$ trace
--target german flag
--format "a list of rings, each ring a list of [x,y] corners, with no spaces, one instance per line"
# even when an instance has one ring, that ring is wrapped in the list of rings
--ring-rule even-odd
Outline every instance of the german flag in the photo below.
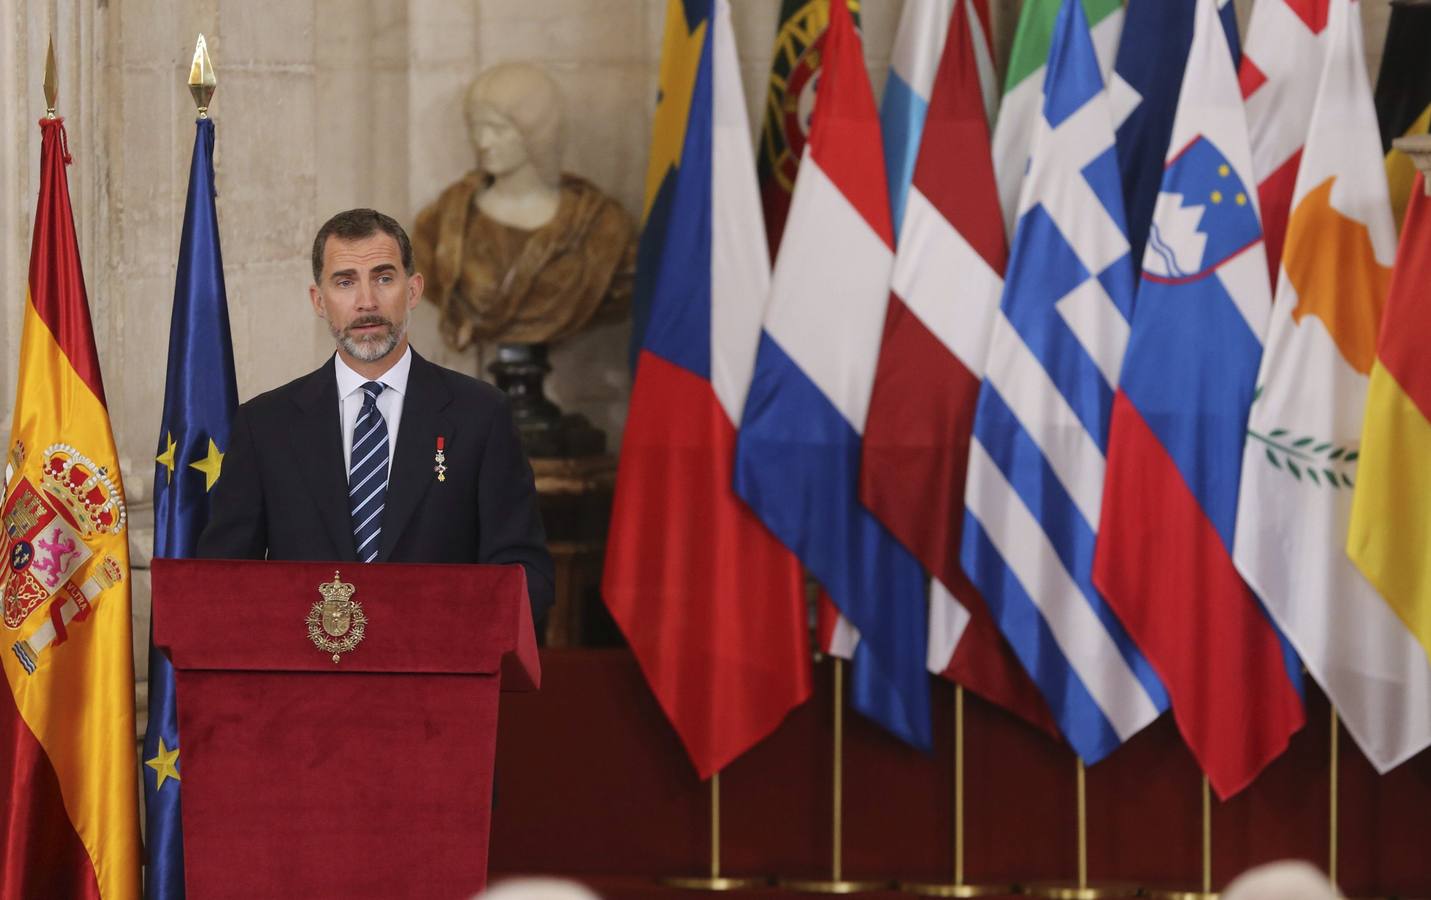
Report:
[[[69,158],[62,119],[43,119],[40,180],[19,359],[18,389],[6,461],[0,536],[1,655],[7,690],[0,693],[0,793],[8,799],[0,823],[0,897],[130,898],[139,896],[139,841],[126,506],[89,314],[65,171]]]
[[[1395,139],[1406,135],[1427,133],[1431,120],[1431,35],[1431,5],[1392,0],[1392,10],[1375,92],[1375,105],[1378,118],[1395,222],[1401,228],[1416,170],[1409,158],[1391,146]]]

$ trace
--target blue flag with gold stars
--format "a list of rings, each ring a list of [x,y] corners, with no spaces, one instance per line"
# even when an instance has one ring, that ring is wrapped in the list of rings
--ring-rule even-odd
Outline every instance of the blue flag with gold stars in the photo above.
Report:
[[[209,514],[209,493],[218,478],[238,400],[216,213],[212,160],[215,136],[213,121],[202,117],[197,125],[177,271],[162,422],[159,435],[155,488],[155,557],[191,558]],[[152,648],[149,657],[148,725],[144,744],[147,866],[145,881],[145,900],[171,900],[185,896],[180,808],[181,764],[172,668],[167,658]]]

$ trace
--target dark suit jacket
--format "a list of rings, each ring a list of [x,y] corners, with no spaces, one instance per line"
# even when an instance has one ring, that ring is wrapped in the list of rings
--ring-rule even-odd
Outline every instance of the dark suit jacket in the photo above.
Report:
[[[553,568],[540,520],[532,470],[523,452],[505,395],[488,384],[428,362],[414,352],[390,471],[377,562],[522,564],[526,571],[534,621],[540,622],[551,604],[554,590]],[[242,403],[236,414],[220,477],[211,494],[210,519],[198,542],[198,556],[206,558],[355,561],[334,363],[331,359],[315,372]],[[437,481],[434,458],[438,436],[444,438],[445,481]]]

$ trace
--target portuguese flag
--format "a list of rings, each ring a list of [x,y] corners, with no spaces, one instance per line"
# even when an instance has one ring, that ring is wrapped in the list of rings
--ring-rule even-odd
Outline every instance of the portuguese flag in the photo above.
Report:
[[[43,119],[40,182],[19,359],[18,391],[6,457],[0,541],[0,585],[4,625],[0,635],[6,689],[0,692],[0,790],[7,801],[0,818],[0,897],[129,898],[139,895],[139,842],[127,526],[123,489],[106,405],[77,246],[65,169],[69,159],[62,119]]]
[[[823,56],[824,35],[829,19],[830,0],[782,0],[764,113],[764,122],[757,163],[761,195],[771,261],[775,259],[782,237],[796,174],[807,138]],[[845,0],[858,28],[859,0]]]
[[[1394,218],[1399,228],[1404,219],[1408,200],[1416,171],[1409,158],[1392,148],[1392,141],[1401,136],[1427,133],[1431,120],[1431,35],[1431,6],[1394,1],[1375,92],[1375,102],[1392,201]]]

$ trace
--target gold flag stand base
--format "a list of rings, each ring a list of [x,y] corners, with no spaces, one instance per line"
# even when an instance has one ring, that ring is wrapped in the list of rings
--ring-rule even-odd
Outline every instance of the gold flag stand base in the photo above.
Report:
[[[834,688],[833,719],[832,838],[832,862],[829,879],[803,879],[781,878],[775,882],[780,888],[793,891],[833,895],[862,893],[890,889],[894,883],[889,880],[852,880],[843,877],[842,839],[843,829],[843,697],[844,659],[834,655],[832,664]]]
[[[1217,900],[1219,893],[1212,890],[1212,841],[1211,792],[1209,779],[1204,775],[1202,779],[1201,797],[1202,811],[1202,890],[1182,889],[1145,889],[1144,896],[1158,900]]]
[[[1140,890],[1136,885],[1124,884],[1114,884],[1072,885],[1065,883],[1051,883],[1045,882],[1026,885],[1023,892],[1030,896],[1055,900],[1107,900],[1107,898],[1131,898],[1140,896]]]
[[[793,891],[826,894],[850,894],[863,893],[888,889],[891,883],[887,881],[880,881],[837,879],[780,879],[777,883],[779,887]]]
[[[692,876],[679,876],[660,879],[659,884],[677,889],[719,892],[741,890],[766,886],[771,882],[769,878],[741,877],[723,877],[720,873],[720,772],[715,772],[710,779],[711,818],[710,875],[706,877]]]
[[[1024,886],[1024,894],[1051,900],[1104,900],[1108,898],[1129,898],[1141,896],[1139,886],[1119,883],[1090,884],[1088,878],[1087,849],[1087,798],[1085,766],[1081,758],[1076,758],[1076,782],[1077,880],[1072,884],[1065,882],[1038,882]]]
[[[954,797],[953,809],[954,853],[954,868],[952,881],[929,883],[909,882],[898,885],[902,892],[931,897],[970,898],[1010,895],[1020,893],[1012,883],[992,884],[969,884],[964,879],[965,834],[964,808],[964,687],[955,684]]]
[[[926,883],[901,883],[898,888],[903,892],[924,896],[954,898],[972,898],[996,896],[1007,896],[1020,893],[1013,884]]]
[[[713,891],[714,892],[743,890],[767,886],[770,879],[754,878],[707,877],[672,877],[663,879],[659,882],[665,886],[683,890]]]

